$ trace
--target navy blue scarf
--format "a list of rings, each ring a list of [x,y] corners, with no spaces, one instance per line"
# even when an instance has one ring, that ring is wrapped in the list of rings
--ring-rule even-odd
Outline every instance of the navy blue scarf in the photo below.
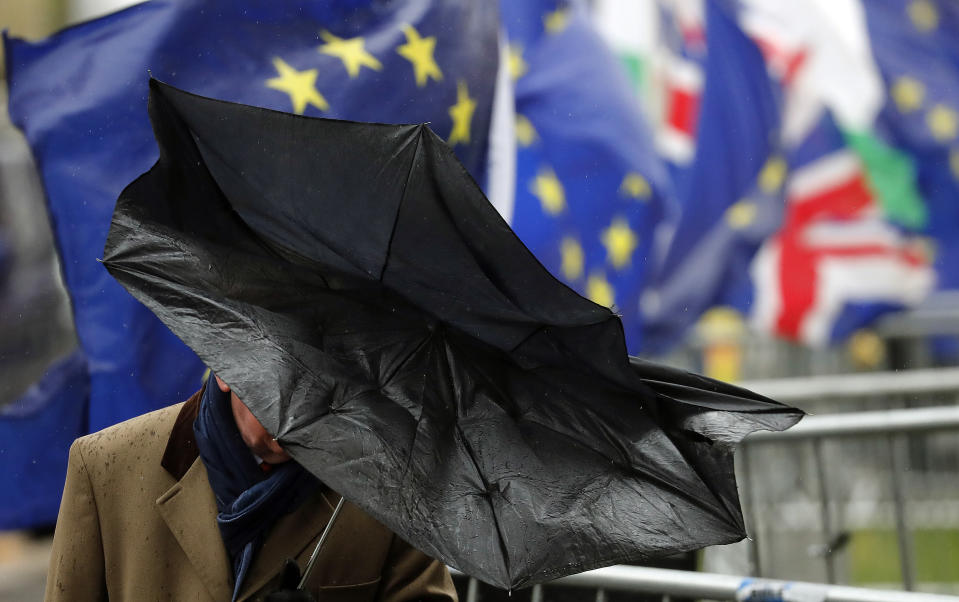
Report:
[[[253,454],[243,441],[235,422],[230,405],[230,394],[221,392],[212,373],[205,388],[194,425],[194,431],[199,454],[207,470],[210,485],[215,495],[218,512],[217,520],[222,539],[231,560],[234,576],[233,600],[236,600],[254,556],[263,543],[266,534],[279,518],[293,510],[317,489],[319,481],[293,460],[276,465],[267,474],[262,470]]]

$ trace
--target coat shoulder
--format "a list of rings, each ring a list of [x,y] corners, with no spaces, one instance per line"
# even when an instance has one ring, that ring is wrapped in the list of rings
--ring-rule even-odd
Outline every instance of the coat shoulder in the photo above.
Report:
[[[108,462],[113,459],[119,460],[133,456],[145,460],[144,456],[161,457],[169,439],[172,429],[183,403],[181,402],[128,420],[78,439],[74,442],[74,446],[88,459],[97,458],[104,459]]]

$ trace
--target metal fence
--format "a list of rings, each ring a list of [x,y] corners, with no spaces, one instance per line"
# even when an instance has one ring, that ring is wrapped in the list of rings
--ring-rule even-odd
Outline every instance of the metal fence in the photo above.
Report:
[[[853,579],[849,548],[857,535],[895,532],[896,575],[891,571],[881,582],[911,590],[935,587],[959,588],[959,563],[938,576],[938,582],[919,584],[915,543],[918,528],[938,533],[948,548],[956,548],[959,534],[959,369],[943,369],[749,383],[753,389],[804,408],[836,413],[811,415],[785,433],[758,432],[745,441],[739,453],[738,473],[741,496],[750,533],[747,572],[758,576],[797,577],[832,583]],[[943,549],[941,553],[959,558],[959,549]]]
[[[634,594],[653,594],[663,602],[669,602],[676,598],[746,602],[794,601],[799,602],[959,602],[958,596],[871,589],[803,582],[755,579],[749,577],[618,565],[582,573],[554,581],[544,586],[534,586],[531,598],[532,602],[542,602],[548,590],[555,588],[573,588],[593,591],[588,593],[584,591],[581,600],[605,601],[611,591],[628,592]],[[480,602],[475,579],[470,578],[464,602]]]
[[[887,448],[886,458],[879,456],[879,462],[888,461],[889,489],[891,493],[902,582],[905,589],[912,592],[916,586],[913,553],[906,509],[905,480],[909,454],[904,436],[908,433],[929,433],[939,431],[959,432],[959,407],[949,407],[875,411],[841,415],[811,416],[789,431],[782,433],[756,433],[742,446],[741,459],[744,468],[740,482],[741,495],[748,500],[752,499],[753,485],[750,476],[756,444],[762,442],[802,441],[808,443],[814,466],[819,497],[819,522],[822,535],[820,556],[823,560],[827,583],[836,583],[835,552],[843,538],[834,518],[834,510],[827,478],[824,445],[825,439],[873,436],[881,436]],[[748,504],[747,521],[755,527],[750,544],[751,573],[763,575],[763,564],[759,551],[759,537],[754,504]]]

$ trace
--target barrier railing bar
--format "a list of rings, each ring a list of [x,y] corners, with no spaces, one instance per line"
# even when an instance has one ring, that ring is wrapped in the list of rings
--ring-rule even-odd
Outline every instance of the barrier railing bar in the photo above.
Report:
[[[785,403],[794,403],[827,399],[831,401],[850,398],[881,395],[885,397],[904,394],[919,394],[959,390],[959,368],[939,368],[889,372],[879,372],[863,374],[851,374],[760,380],[737,383],[739,385]]]
[[[787,431],[780,432],[758,431],[750,435],[744,440],[748,443],[789,439],[803,439],[852,435],[862,435],[944,430],[953,430],[959,428],[959,406],[942,406],[937,407],[857,412],[823,415],[808,415]]]
[[[814,464],[819,492],[820,510],[820,521],[823,538],[823,542],[821,551],[825,565],[827,583],[832,584],[836,583],[834,555],[829,547],[833,537],[833,531],[830,514],[829,494],[822,451],[822,439],[817,438],[811,440]]]
[[[740,576],[619,565],[586,572],[556,580],[545,585],[561,585],[658,594],[680,597],[704,598],[715,600],[735,600],[737,592],[748,584],[766,586],[772,590],[789,586],[790,590],[796,592],[803,591],[812,594],[807,598],[827,602],[959,602],[959,596],[897,591],[811,583],[760,579],[755,580]]]
[[[741,470],[738,480],[741,496],[745,503],[743,507],[744,521],[749,535],[748,544],[748,552],[749,572],[750,576],[758,577],[762,576],[761,556],[758,547],[758,534],[760,530],[756,508],[756,497],[754,491],[752,477],[752,463],[749,445],[740,447],[739,454]]]
[[[913,567],[913,548],[910,535],[906,521],[905,502],[902,481],[905,475],[905,441],[901,435],[889,435],[887,439],[891,463],[891,482],[893,490],[894,509],[901,574],[904,588],[908,591],[912,591],[916,588]]]

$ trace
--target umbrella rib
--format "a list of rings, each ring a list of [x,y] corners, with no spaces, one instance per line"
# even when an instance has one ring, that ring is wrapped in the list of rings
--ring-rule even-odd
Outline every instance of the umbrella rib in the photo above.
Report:
[[[424,125],[419,125],[416,131],[416,145],[414,149],[408,170],[407,176],[395,213],[389,239],[386,246],[386,252],[380,272],[378,276],[378,281],[382,283],[383,279],[391,258],[393,241],[398,227],[400,212],[406,200],[409,184],[413,177],[415,161],[419,155],[422,144]]]
[[[709,405],[676,397],[672,394],[662,393],[674,401],[689,406],[715,411],[749,414],[781,414],[785,411],[790,414],[799,415],[802,411],[794,408],[786,408],[776,405],[771,405],[776,402],[749,399],[747,400],[758,405],[762,404],[762,407],[743,409],[732,409],[718,406],[720,404]],[[640,377],[653,389],[658,391],[657,385],[662,388],[679,389],[696,393],[697,389],[691,386],[654,379]],[[735,398],[732,394],[716,391],[708,391],[710,393],[726,397]]]
[[[583,442],[583,440],[537,420],[533,416],[526,414],[523,419],[578,444],[583,448],[604,459],[609,459],[605,453]],[[647,471],[640,471],[646,478],[659,484],[665,489],[672,491],[679,497],[691,500],[695,505],[702,506],[699,499],[689,495],[671,483]],[[707,480],[703,478],[678,447],[673,443],[679,453],[683,458],[696,478],[704,484],[712,496],[716,498],[722,508],[728,512],[725,503],[707,484]],[[595,417],[597,423],[603,425],[604,430],[606,429],[604,417],[584,404],[581,410]],[[623,463],[633,469],[633,464],[627,460],[628,455],[622,445],[611,443],[623,457]],[[654,423],[671,443],[672,439],[655,419]],[[480,372],[489,385],[493,385],[493,380],[489,376]],[[607,436],[608,440],[613,438]]]
[[[404,471],[404,476],[409,475],[413,462],[416,442],[420,433],[420,427],[425,417],[425,404],[422,404],[419,417],[417,418],[411,441],[409,447],[409,453]],[[432,337],[428,337],[417,345],[416,349],[410,352],[407,356],[394,370],[386,382],[388,382],[399,369],[401,365],[408,363],[412,357],[430,341]],[[422,382],[422,387],[420,391],[420,399],[422,400],[426,388],[425,379],[425,373]],[[432,349],[430,353],[432,356]]]
[[[263,198],[269,199],[270,195],[256,186],[254,182],[244,177],[243,173],[233,166],[223,155],[210,145],[203,142],[191,127],[187,125],[189,132],[195,136],[194,144],[204,163],[211,180],[220,192],[230,209],[245,227],[250,235],[272,253],[278,254],[282,257],[287,258],[291,256],[301,261],[314,262],[309,257],[276,241],[271,240],[254,228],[238,209],[228,195],[224,192],[219,180],[214,176],[208,164],[207,155],[219,160],[222,167],[232,173],[237,179],[242,181],[252,188]],[[362,266],[357,264],[350,255],[337,250],[320,240],[325,248],[346,262],[361,271],[365,271]],[[284,212],[292,221],[297,218]],[[319,274],[322,279],[327,282],[326,276]]]
[[[726,512],[729,519],[741,527],[742,525],[742,519],[737,517],[736,506],[738,506],[738,497],[733,503],[733,507],[731,507],[727,500],[722,496],[710,481],[711,480],[700,474],[700,470],[694,463],[690,462],[688,454],[678,445],[673,440],[673,436],[664,429],[665,436],[671,441],[677,450],[703,485],[718,502],[720,507]],[[734,490],[736,487],[734,472],[732,476]]]
[[[539,324],[539,325],[532,329],[523,339],[516,343],[513,347],[508,350],[511,353],[515,353],[518,349],[524,345],[533,337],[537,334],[544,331],[547,325],[543,324]]]
[[[668,481],[650,472],[636,467],[630,461],[624,464],[633,472],[641,475],[646,479],[669,491],[673,492],[677,497],[685,499],[702,508],[713,508],[712,505],[702,504],[702,500],[684,491]],[[561,431],[551,426],[538,421],[533,418],[526,418],[527,421],[552,432],[573,442],[604,459],[609,459],[606,454],[588,445],[584,444],[582,440],[569,433]],[[687,462],[691,471],[699,481],[704,481],[694,467]],[[721,499],[717,498],[723,510],[727,510]],[[715,493],[707,487],[711,495],[715,498]],[[668,439],[670,437],[659,427]],[[686,459],[680,450],[679,454]]]
[[[473,450],[460,424],[457,420],[456,427],[466,451],[484,486],[484,496],[489,505],[490,511],[498,536],[497,540],[502,556],[508,579],[512,584],[512,575],[510,568],[509,554],[505,543],[505,539],[502,527],[497,516],[490,489],[490,485],[482,471],[476,458]]]
[[[410,350],[408,354],[393,367],[392,369],[379,383],[381,387],[386,386],[395,376],[411,359],[415,355],[420,352],[423,347],[429,343],[432,338],[432,333],[418,343],[414,349]]]

